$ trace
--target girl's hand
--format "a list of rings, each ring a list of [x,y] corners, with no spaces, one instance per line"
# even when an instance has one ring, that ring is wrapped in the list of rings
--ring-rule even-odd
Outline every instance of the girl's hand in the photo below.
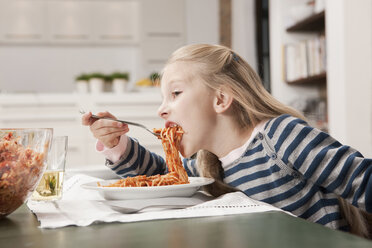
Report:
[[[108,148],[112,148],[118,144],[121,136],[129,131],[128,125],[123,123],[117,122],[112,120],[102,119],[98,119],[92,118],[92,113],[85,113],[82,117],[82,125],[90,126],[90,130],[95,138],[99,140],[104,146]],[[114,119],[118,119],[108,112],[100,112],[95,115],[102,117],[108,117]]]

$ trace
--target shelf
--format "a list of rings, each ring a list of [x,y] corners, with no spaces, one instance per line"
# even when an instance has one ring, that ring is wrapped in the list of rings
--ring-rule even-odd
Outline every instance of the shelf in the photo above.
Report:
[[[295,24],[291,26],[286,29],[288,32],[309,32],[324,31],[325,27],[325,12],[323,11],[319,13],[318,13],[298,22]]]
[[[327,77],[325,72],[317,75],[316,75],[305,78],[298,79],[293,81],[289,81],[286,83],[291,84],[326,84],[326,81]]]

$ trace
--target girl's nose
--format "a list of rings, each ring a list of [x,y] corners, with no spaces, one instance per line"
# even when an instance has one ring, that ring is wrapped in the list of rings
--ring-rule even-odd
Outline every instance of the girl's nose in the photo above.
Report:
[[[158,109],[158,114],[161,118],[166,119],[168,115],[168,111],[164,102],[163,102],[159,108]]]

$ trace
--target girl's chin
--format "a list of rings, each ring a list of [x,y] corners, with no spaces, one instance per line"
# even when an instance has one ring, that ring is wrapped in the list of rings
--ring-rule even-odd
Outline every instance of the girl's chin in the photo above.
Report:
[[[189,158],[194,154],[183,153],[181,152],[182,157],[185,158]]]
[[[194,154],[198,151],[194,151],[195,146],[193,146],[191,142],[186,142],[190,140],[188,140],[183,138],[181,141],[180,145],[179,150],[181,154],[184,158],[189,158]]]
[[[190,156],[188,152],[187,153],[187,149],[185,149],[185,147],[181,145],[180,148],[180,152],[183,157],[186,158],[190,157],[192,154]]]
[[[181,148],[180,152],[182,156],[182,157],[187,158],[189,158],[197,152],[193,152],[185,150]]]

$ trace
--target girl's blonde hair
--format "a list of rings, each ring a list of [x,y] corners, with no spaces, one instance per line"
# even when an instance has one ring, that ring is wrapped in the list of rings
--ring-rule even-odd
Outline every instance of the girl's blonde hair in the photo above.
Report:
[[[305,119],[303,115],[292,108],[283,104],[277,100],[270,94],[264,88],[260,78],[247,62],[229,48],[220,45],[198,44],[193,44],[182,47],[175,51],[168,60],[167,65],[177,62],[189,62],[197,65],[197,72],[191,72],[198,76],[205,85],[211,89],[218,90],[222,87],[228,90],[233,97],[232,110],[239,126],[242,129],[255,127],[261,121],[277,117],[283,114],[289,114],[301,119]],[[223,182],[223,170],[220,162],[217,156],[207,150],[202,150],[197,153],[197,166],[201,175],[205,177],[210,177],[215,179],[215,183],[205,189],[214,196],[218,196],[230,192],[237,191],[237,189],[231,187]],[[349,222],[354,232],[360,235],[366,235],[366,229],[363,220],[358,210],[340,198],[341,209],[343,210],[345,217]]]

